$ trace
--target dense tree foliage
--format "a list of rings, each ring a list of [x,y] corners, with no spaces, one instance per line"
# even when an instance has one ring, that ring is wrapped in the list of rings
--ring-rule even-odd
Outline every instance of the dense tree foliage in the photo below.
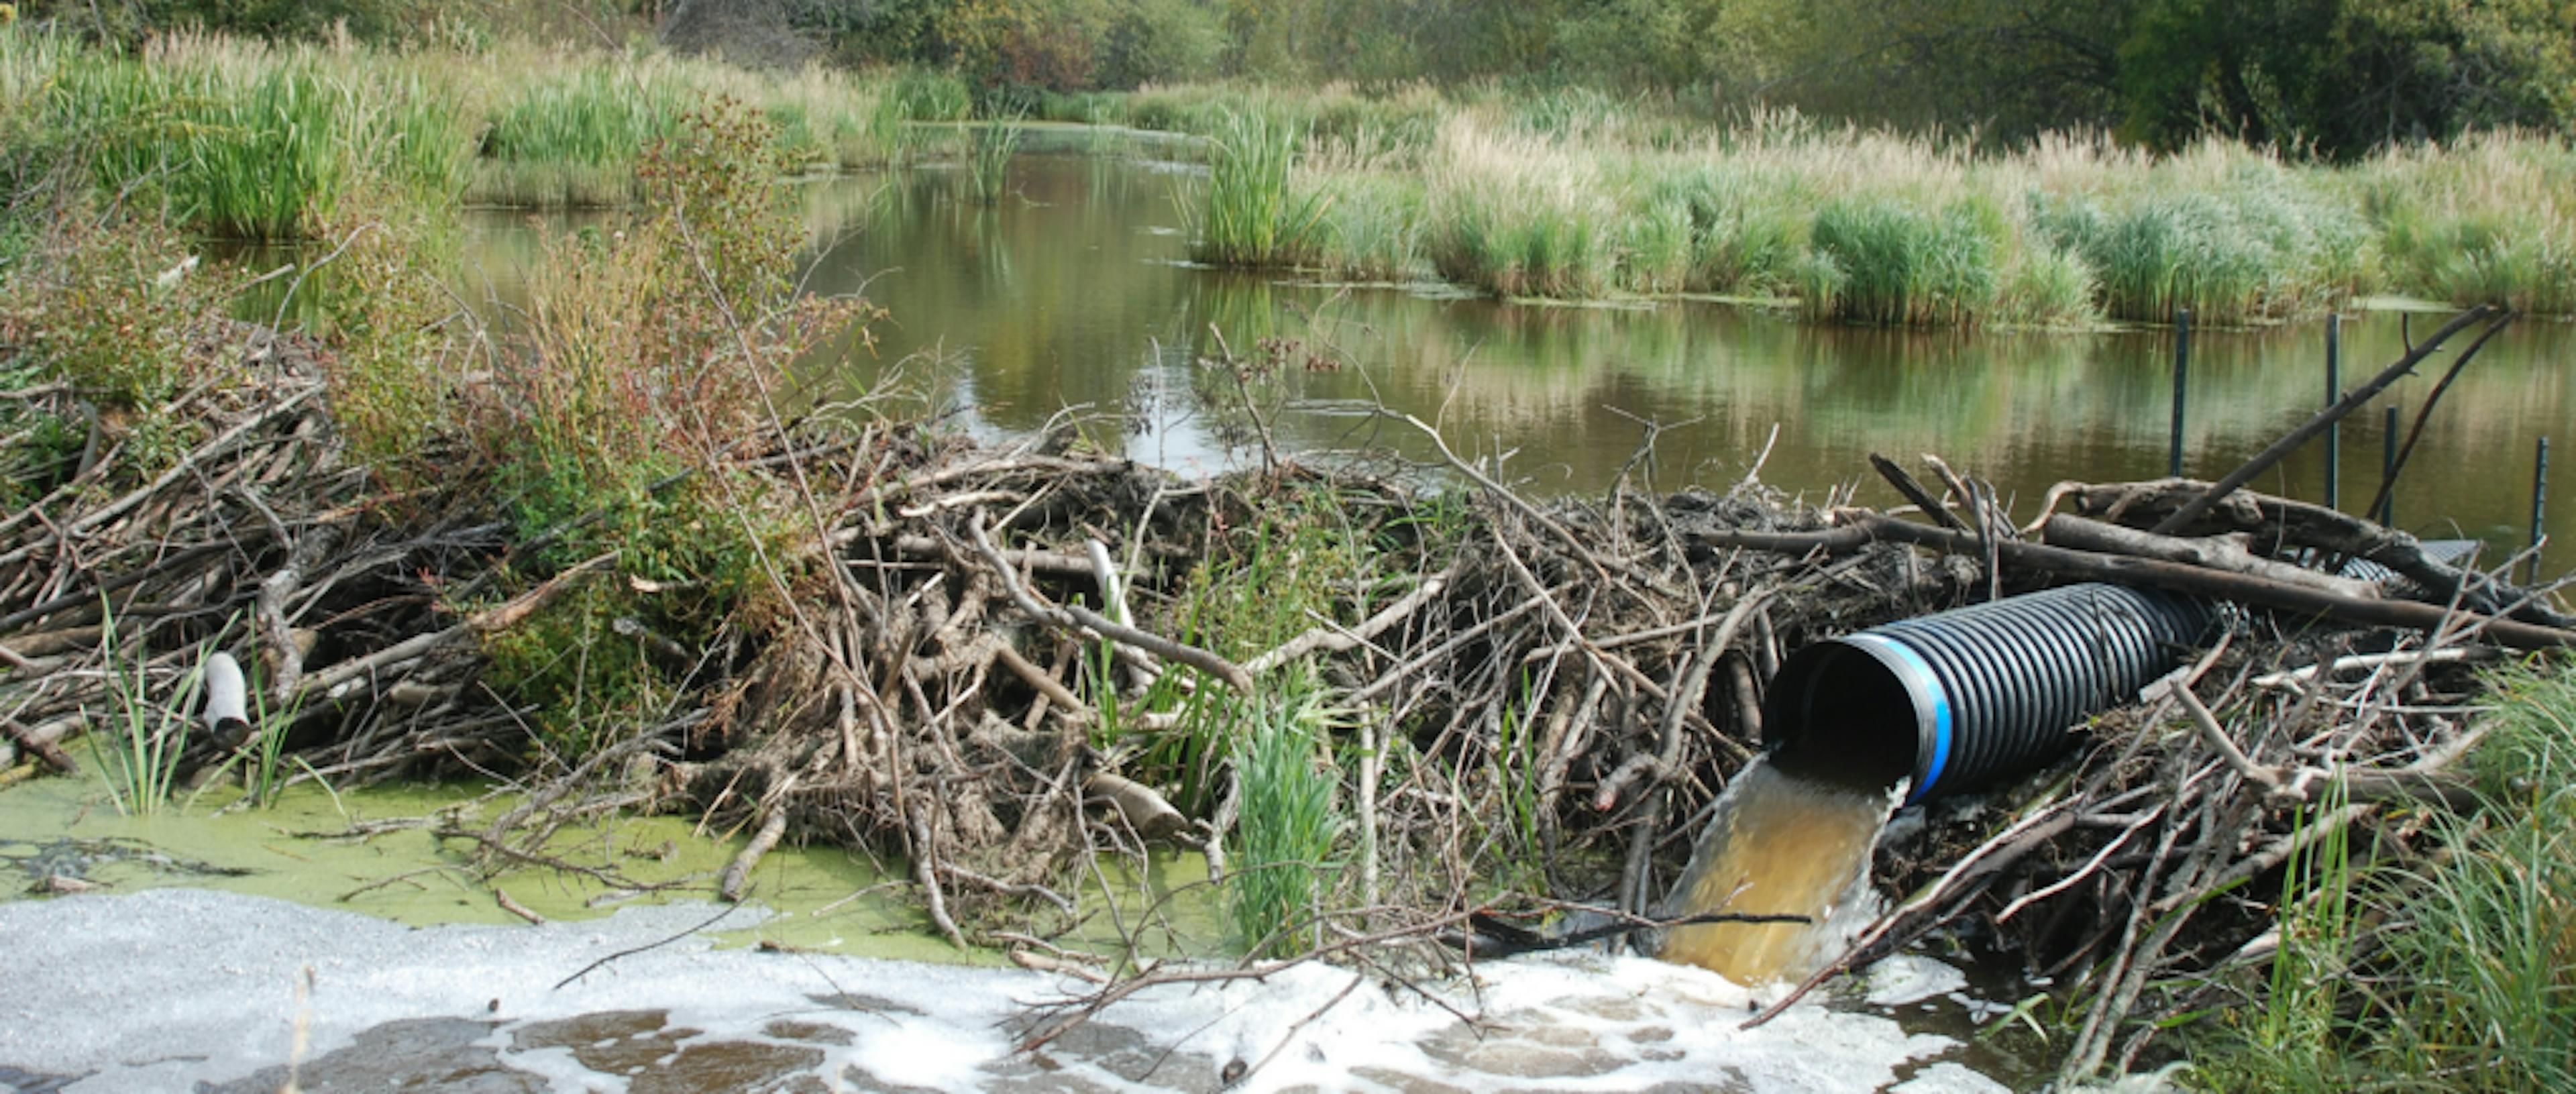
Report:
[[[1370,0],[807,0],[807,24],[836,40],[845,56],[951,65],[980,80],[1055,88],[1116,87],[1217,75],[1296,80],[1581,82],[1723,108],[1775,102],[1830,116],[1966,132],[2006,142],[2051,129],[2093,126],[2166,148],[2212,130],[2340,157],[2392,140],[2438,139],[2499,124],[2559,128],[2576,118],[2576,0]]]
[[[2576,4],[2563,0],[2236,0],[2152,0],[2139,6],[2134,29],[2121,43],[2118,65],[2124,132],[2165,145],[2215,125],[2254,140],[2313,146],[2328,153],[2353,153],[2387,141],[2448,138],[2466,129],[2507,125],[2562,127],[2576,114]]]
[[[1283,81],[1581,83],[1719,110],[1778,103],[1825,116],[1968,134],[2007,144],[2050,129],[2097,128],[2165,148],[2213,131],[2338,158],[2389,142],[2445,138],[2498,125],[2562,129],[2576,119],[2576,0],[589,0],[558,5],[575,33],[655,27],[679,48],[723,50],[737,59],[788,64],[818,53],[849,63],[927,65],[952,70],[987,88],[1075,91],[1224,77]],[[416,0],[32,0],[25,13],[113,39],[188,24],[273,36],[312,37],[342,27],[363,38],[394,35],[442,20],[526,25],[521,6],[487,0],[442,5]]]

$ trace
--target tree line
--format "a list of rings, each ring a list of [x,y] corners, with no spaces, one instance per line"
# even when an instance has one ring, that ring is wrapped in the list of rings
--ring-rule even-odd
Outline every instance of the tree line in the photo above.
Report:
[[[1832,118],[1958,133],[2008,145],[2054,129],[2095,128],[2150,147],[2169,148],[2213,132],[2327,158],[2351,158],[2386,143],[2449,139],[2469,130],[2511,126],[2563,131],[2576,116],[2576,0],[638,0],[588,0],[548,19],[559,28],[652,27],[683,46],[720,49],[770,62],[818,57],[845,63],[931,66],[955,71],[989,90],[1071,92],[1220,78],[1290,82],[1580,84],[1718,111],[1777,104]],[[259,35],[311,35],[339,26],[365,37],[466,18],[525,23],[528,9],[487,0],[461,6],[416,0],[37,0],[26,14],[73,24],[132,28],[195,23]]]

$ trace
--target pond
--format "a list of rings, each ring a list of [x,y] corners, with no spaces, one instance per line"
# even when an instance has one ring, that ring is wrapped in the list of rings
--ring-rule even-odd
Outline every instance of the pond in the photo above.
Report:
[[[1902,501],[1867,466],[1872,451],[1911,466],[1925,452],[1995,486],[2026,520],[2052,483],[2151,479],[2167,472],[2176,338],[2168,328],[2030,332],[1872,329],[1810,323],[1784,308],[1705,298],[1582,305],[1489,300],[1441,284],[1352,284],[1200,266],[1188,260],[1188,220],[1205,173],[1127,135],[1089,142],[1050,132],[1041,153],[1012,160],[1007,195],[989,206],[970,199],[963,168],[935,163],[806,183],[806,221],[818,243],[804,283],[811,292],[862,295],[888,312],[871,346],[814,361],[818,393],[849,394],[896,376],[931,385],[962,421],[999,434],[1041,431],[1068,408],[1094,415],[1087,439],[1181,471],[1216,471],[1257,461],[1263,432],[1281,452],[1328,459],[1380,454],[1435,465],[1439,454],[1416,429],[1376,412],[1381,407],[1435,424],[1459,454],[1503,459],[1504,478],[1535,494],[1601,493],[1626,470],[1642,489],[1725,488],[1748,476],[1817,503],[1848,486],[1862,505]],[[2487,346],[2442,397],[2394,494],[2396,524],[2425,538],[2483,538],[2494,561],[2529,542],[2536,442],[2576,443],[2576,323],[2524,316]],[[2328,403],[2323,321],[2193,334],[2185,405],[2184,474],[2212,480],[2233,470]],[[468,212],[474,296],[506,306],[525,301],[522,271],[547,232],[611,222],[613,213]],[[2339,427],[2340,508],[2360,513],[2379,487],[2391,407],[2402,438],[2451,357],[2440,353]],[[2342,318],[2342,386],[2357,387],[2454,314],[2417,302],[2364,300]],[[2326,444],[2317,440],[2251,483],[2252,489],[2326,502]],[[2576,530],[2576,474],[2558,475],[2543,530],[2562,543]],[[1259,366],[1246,388],[1202,362],[1227,352]]]
[[[1815,500],[1855,482],[1863,504],[1897,502],[1865,462],[1873,450],[1908,464],[1926,451],[1996,485],[2027,516],[2052,482],[2157,478],[2167,466],[2174,339],[2168,330],[2014,333],[1861,329],[1811,324],[1783,312],[1708,300],[1619,307],[1497,302],[1434,285],[1356,286],[1193,267],[1187,260],[1186,214],[1201,177],[1179,164],[1104,156],[1026,155],[1012,163],[1009,195],[990,208],[963,198],[962,171],[932,167],[817,184],[811,220],[828,239],[808,282],[816,292],[861,293],[890,312],[874,354],[848,362],[854,382],[872,382],[894,363],[943,379],[977,424],[1004,431],[1040,430],[1061,408],[1085,406],[1126,416],[1125,449],[1138,458],[1189,469],[1228,466],[1226,407],[1242,404],[1228,379],[1213,389],[1195,361],[1218,352],[1212,329],[1241,357],[1277,356],[1278,372],[1247,392],[1279,448],[1311,452],[1391,449],[1417,461],[1435,457],[1418,433],[1368,411],[1378,404],[1437,424],[1462,455],[1507,454],[1506,475],[1538,493],[1601,492],[1636,458],[1653,422],[1660,427],[1639,479],[1659,489],[1733,484],[1758,467],[1762,481]],[[2510,550],[2528,539],[2535,440],[2576,443],[2576,326],[2524,318],[2488,345],[2443,398],[2394,497],[2398,524],[2427,537],[2473,536]],[[2322,321],[2275,329],[2196,332],[2187,391],[2185,474],[2218,478],[2326,404]],[[2341,506],[2359,512],[2379,484],[2386,405],[2411,418],[2449,358],[2441,356],[2349,420],[2341,431]],[[2343,383],[2355,386],[2402,355],[2406,328],[2420,338],[2449,316],[2377,309],[2345,320]],[[2323,445],[2310,444],[2252,487],[2322,501]],[[2575,475],[2560,474],[2547,525],[2557,541],[2576,533]],[[528,246],[518,220],[496,218],[493,246]]]

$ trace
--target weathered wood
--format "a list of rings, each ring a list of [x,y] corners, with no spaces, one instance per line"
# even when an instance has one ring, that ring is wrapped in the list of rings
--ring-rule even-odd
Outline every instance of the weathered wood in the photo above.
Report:
[[[2052,514],[2042,528],[2042,538],[2046,544],[2099,553],[2128,555],[2239,573],[2357,600],[2384,599],[2377,583],[2340,577],[2255,555],[2236,537],[2172,537],[2146,532],[2066,514]]]
[[[0,734],[5,734],[11,743],[43,761],[58,773],[69,775],[79,773],[79,766],[57,743],[64,735],[82,725],[85,720],[75,717],[35,727],[22,727],[11,721],[0,721]],[[8,759],[0,757],[0,766],[6,766]]]
[[[1080,605],[1047,605],[1020,581],[1007,560],[985,532],[980,510],[968,525],[975,546],[1003,582],[1014,602],[1030,617],[1061,628],[1083,628],[1112,641],[1159,657],[1194,666],[1222,681],[1243,695],[1254,692],[1254,679],[1240,667],[1212,652],[1115,622]],[[1087,575],[1091,572],[1086,560],[1082,572]]]
[[[1159,793],[1147,786],[1112,772],[1100,771],[1091,774],[1084,782],[1085,799],[1104,802],[1115,808],[1129,828],[1145,839],[1156,839],[1184,830],[1187,826],[1187,819]]]
[[[2537,603],[2513,605],[2519,594],[2480,575],[2429,557],[2416,538],[2402,531],[2310,503],[2240,490],[2202,512],[2176,531],[2183,536],[2202,536],[2236,532],[2247,533],[2250,542],[2282,549],[2304,548],[2327,554],[2366,559],[2396,572],[2423,588],[2430,598],[2445,601],[2457,597],[2465,608],[2490,614],[2510,608],[2514,619],[2560,629],[2576,629],[2576,620]],[[2207,487],[2193,480],[2166,479],[2131,483],[2092,484],[2063,481],[2050,489],[2048,509],[2063,501],[2072,501],[2079,513],[2137,528],[2162,523]]]
[[[2462,624],[2479,627],[2491,639],[2516,648],[2533,649],[2576,645],[2575,631],[2400,600],[2363,601],[2258,577],[2163,561],[2093,553],[2021,542],[1978,543],[1975,537],[1870,514],[1836,530],[1802,534],[1744,533],[1704,533],[1698,538],[1713,545],[1747,547],[1795,554],[1815,550],[1851,550],[1876,541],[1906,542],[1972,555],[1991,548],[2004,563],[2061,575],[2162,588],[2239,601],[2287,612],[2367,626],[2391,626],[2427,630]]]
[[[792,776],[774,789],[763,809],[762,823],[751,839],[721,872],[718,887],[718,897],[729,902],[739,902],[748,888],[750,875],[760,860],[784,837],[788,819],[787,811],[782,800],[795,784]]]
[[[1944,528],[1966,531],[1966,526],[1903,468],[1879,453],[1871,452],[1867,457],[1869,463],[1887,482],[1928,517]]]
[[[1013,566],[1054,577],[1073,578],[1089,577],[1094,573],[1087,557],[1070,553],[1027,549],[1004,549],[1001,556]],[[906,534],[895,537],[892,541],[896,552],[910,558],[933,561],[950,558],[951,548],[933,535]]]

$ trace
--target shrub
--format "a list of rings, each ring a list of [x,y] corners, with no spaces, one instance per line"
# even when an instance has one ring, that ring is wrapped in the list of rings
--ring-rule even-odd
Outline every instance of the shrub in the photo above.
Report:
[[[574,758],[650,721],[685,667],[655,661],[639,634],[645,630],[697,649],[728,624],[777,616],[775,592],[814,551],[788,547],[791,506],[761,485],[775,480],[737,475],[730,457],[774,435],[767,396],[791,361],[822,338],[870,317],[862,304],[796,301],[792,276],[805,234],[779,176],[779,154],[767,125],[741,106],[721,102],[680,119],[673,134],[644,154],[636,180],[646,200],[622,230],[554,239],[530,274],[529,315],[490,383],[464,392],[473,450],[499,483],[525,538],[560,534],[531,564],[540,573],[605,550],[617,551],[620,571],[680,590],[647,598],[631,589],[588,592],[547,607],[537,625],[493,646],[495,680],[541,706],[541,740]]]

